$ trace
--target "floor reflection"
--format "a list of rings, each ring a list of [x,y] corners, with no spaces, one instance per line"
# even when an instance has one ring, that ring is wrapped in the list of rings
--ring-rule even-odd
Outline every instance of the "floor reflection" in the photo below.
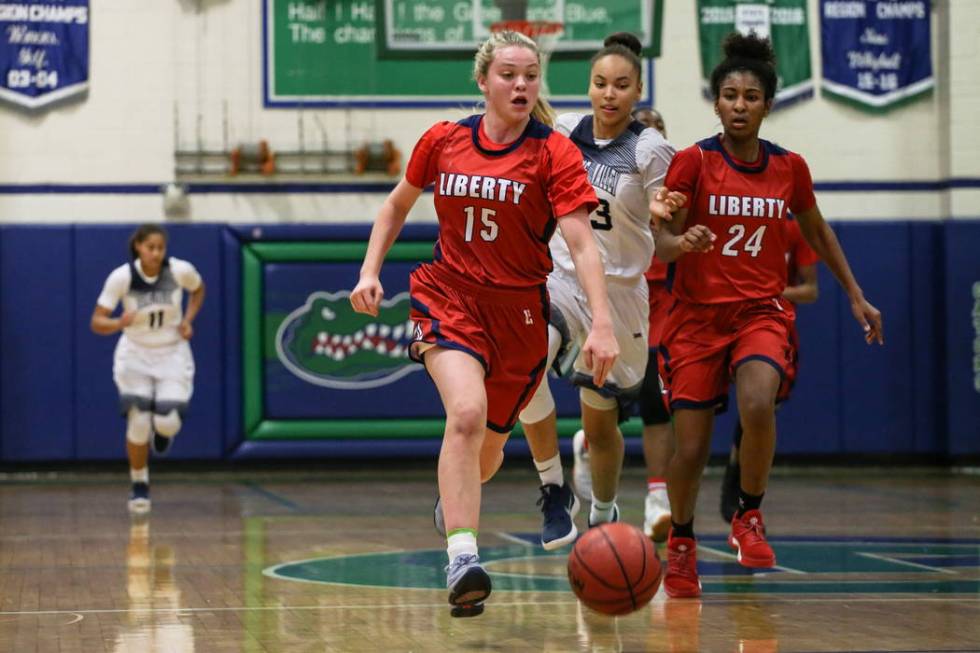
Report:
[[[128,544],[126,550],[126,590],[129,609],[115,641],[113,653],[194,653],[195,648],[193,627],[188,623],[183,623],[178,612],[181,607],[181,594],[174,577],[177,551],[170,545],[152,543],[150,515],[131,517]]]

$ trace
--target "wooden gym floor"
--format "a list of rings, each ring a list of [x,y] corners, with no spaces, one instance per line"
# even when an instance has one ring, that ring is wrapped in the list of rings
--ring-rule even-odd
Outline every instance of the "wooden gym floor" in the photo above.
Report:
[[[122,474],[39,478],[8,475],[0,485],[0,652],[104,653],[527,651],[550,653],[582,651],[898,652],[980,651],[980,476],[934,470],[776,470],[764,508],[780,569],[751,575],[734,562],[724,542],[725,527],[717,513],[719,475],[705,478],[696,526],[702,538],[700,563],[705,592],[703,600],[668,600],[660,592],[650,605],[628,617],[607,618],[582,609],[568,589],[564,568],[567,550],[548,554],[533,542],[539,524],[534,475],[517,464],[506,469],[486,487],[480,549],[496,585],[483,617],[451,619],[443,586],[444,544],[430,526],[435,483],[432,469],[392,467],[373,471],[293,471],[227,474],[156,473],[153,477],[153,511],[147,519],[131,519],[126,510],[127,481]],[[631,467],[624,475],[621,498],[624,519],[639,525],[645,488],[641,470]]]

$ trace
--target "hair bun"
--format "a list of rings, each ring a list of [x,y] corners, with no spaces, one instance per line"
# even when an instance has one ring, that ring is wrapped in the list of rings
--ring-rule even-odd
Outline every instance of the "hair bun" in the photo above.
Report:
[[[640,56],[642,51],[642,45],[640,41],[634,34],[627,32],[618,32],[607,36],[603,43],[604,47],[619,45],[628,49],[638,56]]]
[[[755,60],[775,65],[775,55],[770,40],[761,38],[754,33],[746,35],[734,31],[725,38],[722,45],[725,58],[730,59],[746,59]]]

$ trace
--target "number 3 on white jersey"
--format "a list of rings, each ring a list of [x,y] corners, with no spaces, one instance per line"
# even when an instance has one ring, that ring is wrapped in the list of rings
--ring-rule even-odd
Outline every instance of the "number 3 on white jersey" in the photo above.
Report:
[[[734,235],[724,246],[721,253],[726,256],[738,256],[739,252],[735,247],[740,240],[744,237],[746,230],[745,226],[741,224],[735,224],[729,229],[728,233]],[[762,248],[762,241],[766,228],[766,224],[758,228],[746,241],[743,247],[744,251],[749,252],[752,257],[757,257]]]
[[[491,242],[497,239],[498,233],[498,224],[492,219],[495,215],[497,211],[487,208],[481,208],[481,222],[484,227],[479,232],[480,237],[487,242]],[[463,209],[466,214],[466,223],[464,239],[467,243],[473,241],[473,234],[475,219],[475,207],[468,206]]]

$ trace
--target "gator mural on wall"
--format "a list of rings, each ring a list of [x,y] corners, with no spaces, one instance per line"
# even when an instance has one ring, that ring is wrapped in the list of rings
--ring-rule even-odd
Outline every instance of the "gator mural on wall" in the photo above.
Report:
[[[413,324],[409,318],[409,294],[404,292],[383,301],[378,318],[354,312],[349,301],[350,291],[332,293],[320,291],[310,295],[304,305],[291,312],[279,326],[275,340],[277,358],[292,374],[312,384],[337,389],[366,389],[386,385],[422,368],[408,358],[408,348],[411,341]]]

